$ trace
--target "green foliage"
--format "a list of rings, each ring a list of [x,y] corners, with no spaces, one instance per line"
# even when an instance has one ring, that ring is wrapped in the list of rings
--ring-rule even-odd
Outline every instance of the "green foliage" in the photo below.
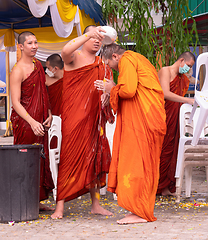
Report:
[[[119,44],[126,44],[128,40],[131,40],[134,44],[133,50],[140,53],[148,58],[153,65],[157,68],[159,68],[159,58],[161,58],[162,66],[165,66],[173,64],[182,52],[189,50],[189,46],[196,48],[198,41],[198,36],[195,22],[191,15],[188,4],[188,0],[130,0],[126,1],[122,0],[102,0],[102,8],[104,16],[121,35]],[[151,13],[152,8],[157,12],[161,10],[163,14],[163,26],[159,32],[154,25]],[[193,22],[191,27],[188,31],[188,18],[192,18]],[[121,24],[117,21],[118,18],[122,19]],[[195,34],[196,41],[194,44],[194,39],[193,34]],[[128,32],[128,37],[125,36]]]

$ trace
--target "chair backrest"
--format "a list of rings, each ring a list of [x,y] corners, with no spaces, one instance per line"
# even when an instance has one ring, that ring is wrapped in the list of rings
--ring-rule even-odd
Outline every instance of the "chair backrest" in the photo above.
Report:
[[[206,53],[201,53],[198,57],[196,63],[196,73],[195,88],[195,92],[196,90],[197,83],[200,67],[203,65],[205,65],[206,71],[206,73],[203,86],[201,90],[202,91],[208,90],[208,52],[204,52]]]
[[[193,118],[192,122],[189,124],[188,125],[188,120],[192,111],[192,107],[193,108],[190,104],[185,104],[187,103],[183,104],[182,103],[180,110],[180,137],[185,137],[185,134],[188,133],[192,135],[188,137],[194,138],[193,137],[195,129],[195,126],[197,122],[198,118],[200,114],[200,108],[197,107],[194,115]],[[200,137],[204,137],[206,135],[205,130],[205,128],[207,133],[207,127],[208,119],[207,119],[204,127],[200,136]]]
[[[48,131],[48,138],[49,152],[51,148],[50,144],[53,137],[57,137],[57,145],[56,150],[57,148],[60,152],[61,146],[61,141],[62,137],[61,130],[61,118],[58,116],[53,115],[53,118],[51,126],[49,130]]]

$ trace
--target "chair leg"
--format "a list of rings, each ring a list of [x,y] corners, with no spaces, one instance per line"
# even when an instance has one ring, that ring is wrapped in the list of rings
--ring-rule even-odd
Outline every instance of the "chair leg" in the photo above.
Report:
[[[57,195],[57,189],[55,187],[53,190],[53,195],[54,201],[56,201]]]
[[[106,195],[107,189],[106,191],[107,187],[106,186],[100,189],[100,195]]]
[[[192,166],[189,165],[185,167],[185,183],[186,197],[190,197],[191,191],[192,175]]]
[[[117,196],[116,193],[113,193],[113,199],[116,200],[117,200]]]
[[[195,100],[192,110],[188,123],[190,124],[193,119],[194,114],[198,105],[196,101]]]
[[[181,190],[180,186],[181,184],[181,179],[180,178],[176,178],[176,201],[174,202],[179,203],[180,202],[180,198]]]
[[[207,117],[208,111],[207,111],[201,107],[200,112],[200,114],[198,120],[195,124],[194,129],[195,129],[194,131],[193,138],[191,144],[192,146],[196,146],[198,142],[200,136],[205,123]]]
[[[57,189],[57,185],[58,169],[58,165],[55,160],[55,155],[54,151],[49,151],[49,152],[50,168],[53,181],[54,185],[54,189],[53,194],[54,200],[56,200]]]
[[[184,164],[182,161],[181,170],[180,168],[180,173],[179,177],[176,177],[176,203],[179,203],[180,202],[180,198],[182,187],[183,180],[184,168]]]
[[[184,148],[185,142],[188,140],[180,139],[179,142],[178,152],[177,159],[177,163],[176,167],[175,178],[179,178],[181,174],[181,171],[183,171],[182,166],[183,168],[184,154]]]
[[[207,185],[208,188],[208,166],[205,166],[206,171],[206,175]]]

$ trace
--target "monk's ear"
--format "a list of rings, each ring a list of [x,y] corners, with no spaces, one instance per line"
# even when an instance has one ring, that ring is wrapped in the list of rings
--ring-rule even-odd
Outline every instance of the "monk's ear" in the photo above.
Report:
[[[23,44],[18,44],[18,48],[19,47],[22,52],[23,50]]]
[[[112,54],[112,59],[113,59],[117,61],[119,60],[119,55],[115,53]]]

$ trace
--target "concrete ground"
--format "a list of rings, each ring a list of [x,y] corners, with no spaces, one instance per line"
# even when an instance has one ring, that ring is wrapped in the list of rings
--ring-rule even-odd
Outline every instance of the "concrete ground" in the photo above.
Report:
[[[95,239],[143,239],[153,240],[186,239],[191,240],[208,239],[208,196],[205,167],[195,167],[193,171],[192,190],[191,197],[186,199],[183,186],[182,196],[180,204],[175,204],[175,197],[163,197],[157,196],[155,206],[155,215],[158,221],[140,224],[118,225],[115,221],[125,216],[124,215],[128,212],[117,205],[117,200],[113,200],[113,195],[109,192],[105,195],[101,195],[100,201],[102,206],[114,213],[111,217],[90,214],[90,198],[89,194],[84,195],[81,199],[76,199],[69,202],[65,203],[65,207],[64,218],[59,220],[53,220],[50,218],[51,212],[40,212],[38,219],[33,221],[9,223],[0,223],[0,240],[25,240],[27,239],[42,240],[48,239],[53,240],[78,239],[76,240]],[[13,137],[0,137],[0,145],[12,144]],[[55,206],[52,195],[45,203],[50,206]]]

